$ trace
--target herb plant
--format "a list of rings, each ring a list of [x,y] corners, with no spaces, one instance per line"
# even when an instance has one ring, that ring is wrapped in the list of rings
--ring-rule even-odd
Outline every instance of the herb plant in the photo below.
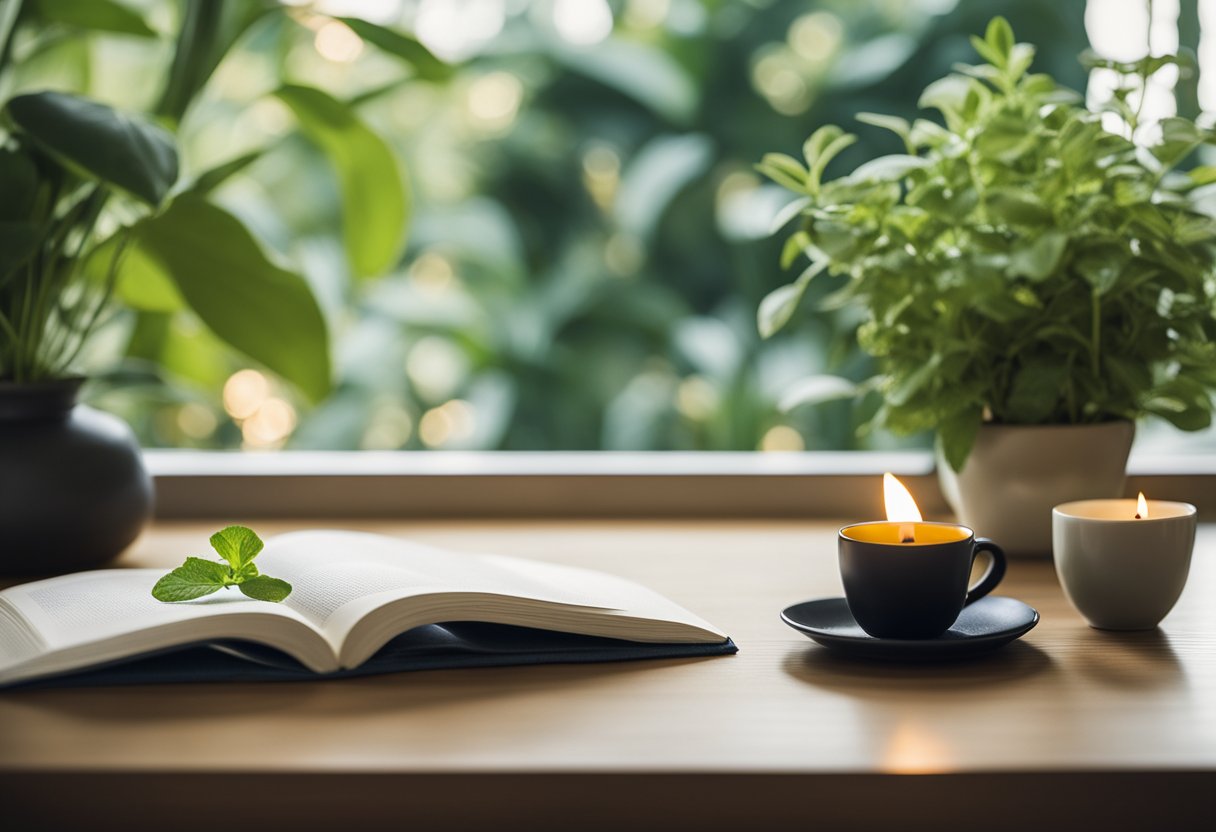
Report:
[[[782,154],[766,154],[759,168],[765,175],[800,195],[779,221],[801,220],[784,247],[783,267],[805,256],[811,263],[796,280],[765,297],[759,311],[760,332],[767,337],[788,322],[811,280],[824,273],[847,279],[823,304],[831,308],[859,302],[868,314],[856,335],[863,350],[877,358],[882,375],[873,381],[885,399],[874,420],[901,434],[936,429],[946,458],[955,471],[963,467],[982,422],[1022,425],[1092,423],[1157,415],[1188,431],[1209,426],[1216,378],[1216,321],[1213,317],[1216,257],[1216,167],[1199,166],[1182,173],[1176,167],[1216,134],[1180,116],[1161,120],[1155,142],[1140,123],[1132,92],[1175,56],[1147,58],[1133,64],[1088,60],[1121,73],[1123,81],[1106,113],[1123,132],[1109,130],[1101,112],[1087,111],[1080,95],[1057,85],[1049,75],[1029,73],[1035,48],[1015,40],[1008,22],[996,17],[973,46],[985,63],[964,66],[925,89],[918,106],[939,111],[945,123],[860,113],[858,121],[897,133],[906,152],[870,160],[846,176],[824,182],[824,169],[857,138],[832,125],[820,128],[804,144],[805,164]]]
[[[245,595],[253,599],[276,602],[282,602],[292,591],[291,585],[283,580],[260,574],[254,560],[265,544],[250,528],[233,525],[211,535],[210,544],[226,563],[191,557],[187,558],[184,564],[159,579],[150,592],[158,600],[165,602],[189,601],[211,594],[221,589],[235,586]]]

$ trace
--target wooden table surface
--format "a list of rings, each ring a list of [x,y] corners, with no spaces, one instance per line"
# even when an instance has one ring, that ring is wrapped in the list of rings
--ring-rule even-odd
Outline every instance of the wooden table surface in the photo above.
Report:
[[[369,826],[413,822],[416,828],[473,828],[479,820],[504,828],[620,829],[621,825],[746,829],[787,821],[816,822],[824,829],[864,829],[896,819],[903,829],[940,828],[984,816],[987,829],[1101,821],[1108,828],[1139,828],[1160,819],[1191,823],[1216,820],[1216,526],[1201,528],[1187,589],[1172,614],[1153,632],[1120,635],[1091,630],[1063,598],[1050,562],[1014,561],[999,592],[1036,606],[1043,621],[1022,640],[980,661],[928,666],[869,664],[838,658],[780,623],[779,610],[800,600],[841,594],[835,554],[835,522],[567,521],[556,522],[317,522],[318,527],[356,528],[403,536],[461,550],[492,551],[593,567],[636,579],[680,602],[732,635],[741,651],[732,657],[593,665],[435,671],[316,683],[188,685],[0,692],[0,815],[58,828],[89,817],[93,828],[154,828],[168,816],[210,827],[217,815],[181,811],[205,794],[226,795],[217,803],[232,812],[251,788],[263,796],[239,811],[245,822],[293,817],[291,829],[323,828],[356,816]],[[161,523],[119,563],[168,567],[204,550],[212,524]],[[264,535],[301,526],[245,521]]]

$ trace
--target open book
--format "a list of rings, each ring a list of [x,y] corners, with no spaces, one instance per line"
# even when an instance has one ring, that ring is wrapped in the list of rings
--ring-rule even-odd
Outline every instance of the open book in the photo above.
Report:
[[[437,667],[725,654],[737,651],[732,642],[714,627],[664,597],[633,582],[590,570],[502,556],[455,553],[384,536],[341,531],[302,531],[271,538],[257,560],[264,572],[288,581],[294,589],[283,603],[252,600],[230,589],[187,603],[161,603],[149,591],[165,569],[112,569],[65,575],[0,591],[0,686],[104,666],[111,669],[84,675],[101,683],[123,682],[123,668],[134,668],[129,680],[146,681],[229,678],[315,678],[315,674],[346,675]],[[208,644],[209,648],[168,662],[130,661]]]

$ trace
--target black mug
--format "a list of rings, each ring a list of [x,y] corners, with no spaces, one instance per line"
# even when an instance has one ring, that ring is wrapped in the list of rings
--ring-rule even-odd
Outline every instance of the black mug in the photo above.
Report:
[[[908,525],[890,521],[855,524],[840,529],[838,536],[839,563],[847,602],[853,617],[865,632],[877,638],[908,639],[929,639],[941,636],[955,621],[964,607],[990,593],[1005,576],[1006,562],[1002,549],[991,540],[975,537],[971,529],[957,524],[922,522]],[[989,567],[973,588],[968,586],[974,560],[981,551],[990,554]],[[899,542],[911,531],[915,534],[913,542]]]

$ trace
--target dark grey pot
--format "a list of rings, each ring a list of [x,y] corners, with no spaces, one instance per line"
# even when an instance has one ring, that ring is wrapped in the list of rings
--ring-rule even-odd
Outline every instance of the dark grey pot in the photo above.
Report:
[[[92,568],[118,555],[138,536],[151,515],[154,491],[130,426],[114,416],[75,403],[83,378],[26,384],[0,381],[0,574],[47,574]]]

